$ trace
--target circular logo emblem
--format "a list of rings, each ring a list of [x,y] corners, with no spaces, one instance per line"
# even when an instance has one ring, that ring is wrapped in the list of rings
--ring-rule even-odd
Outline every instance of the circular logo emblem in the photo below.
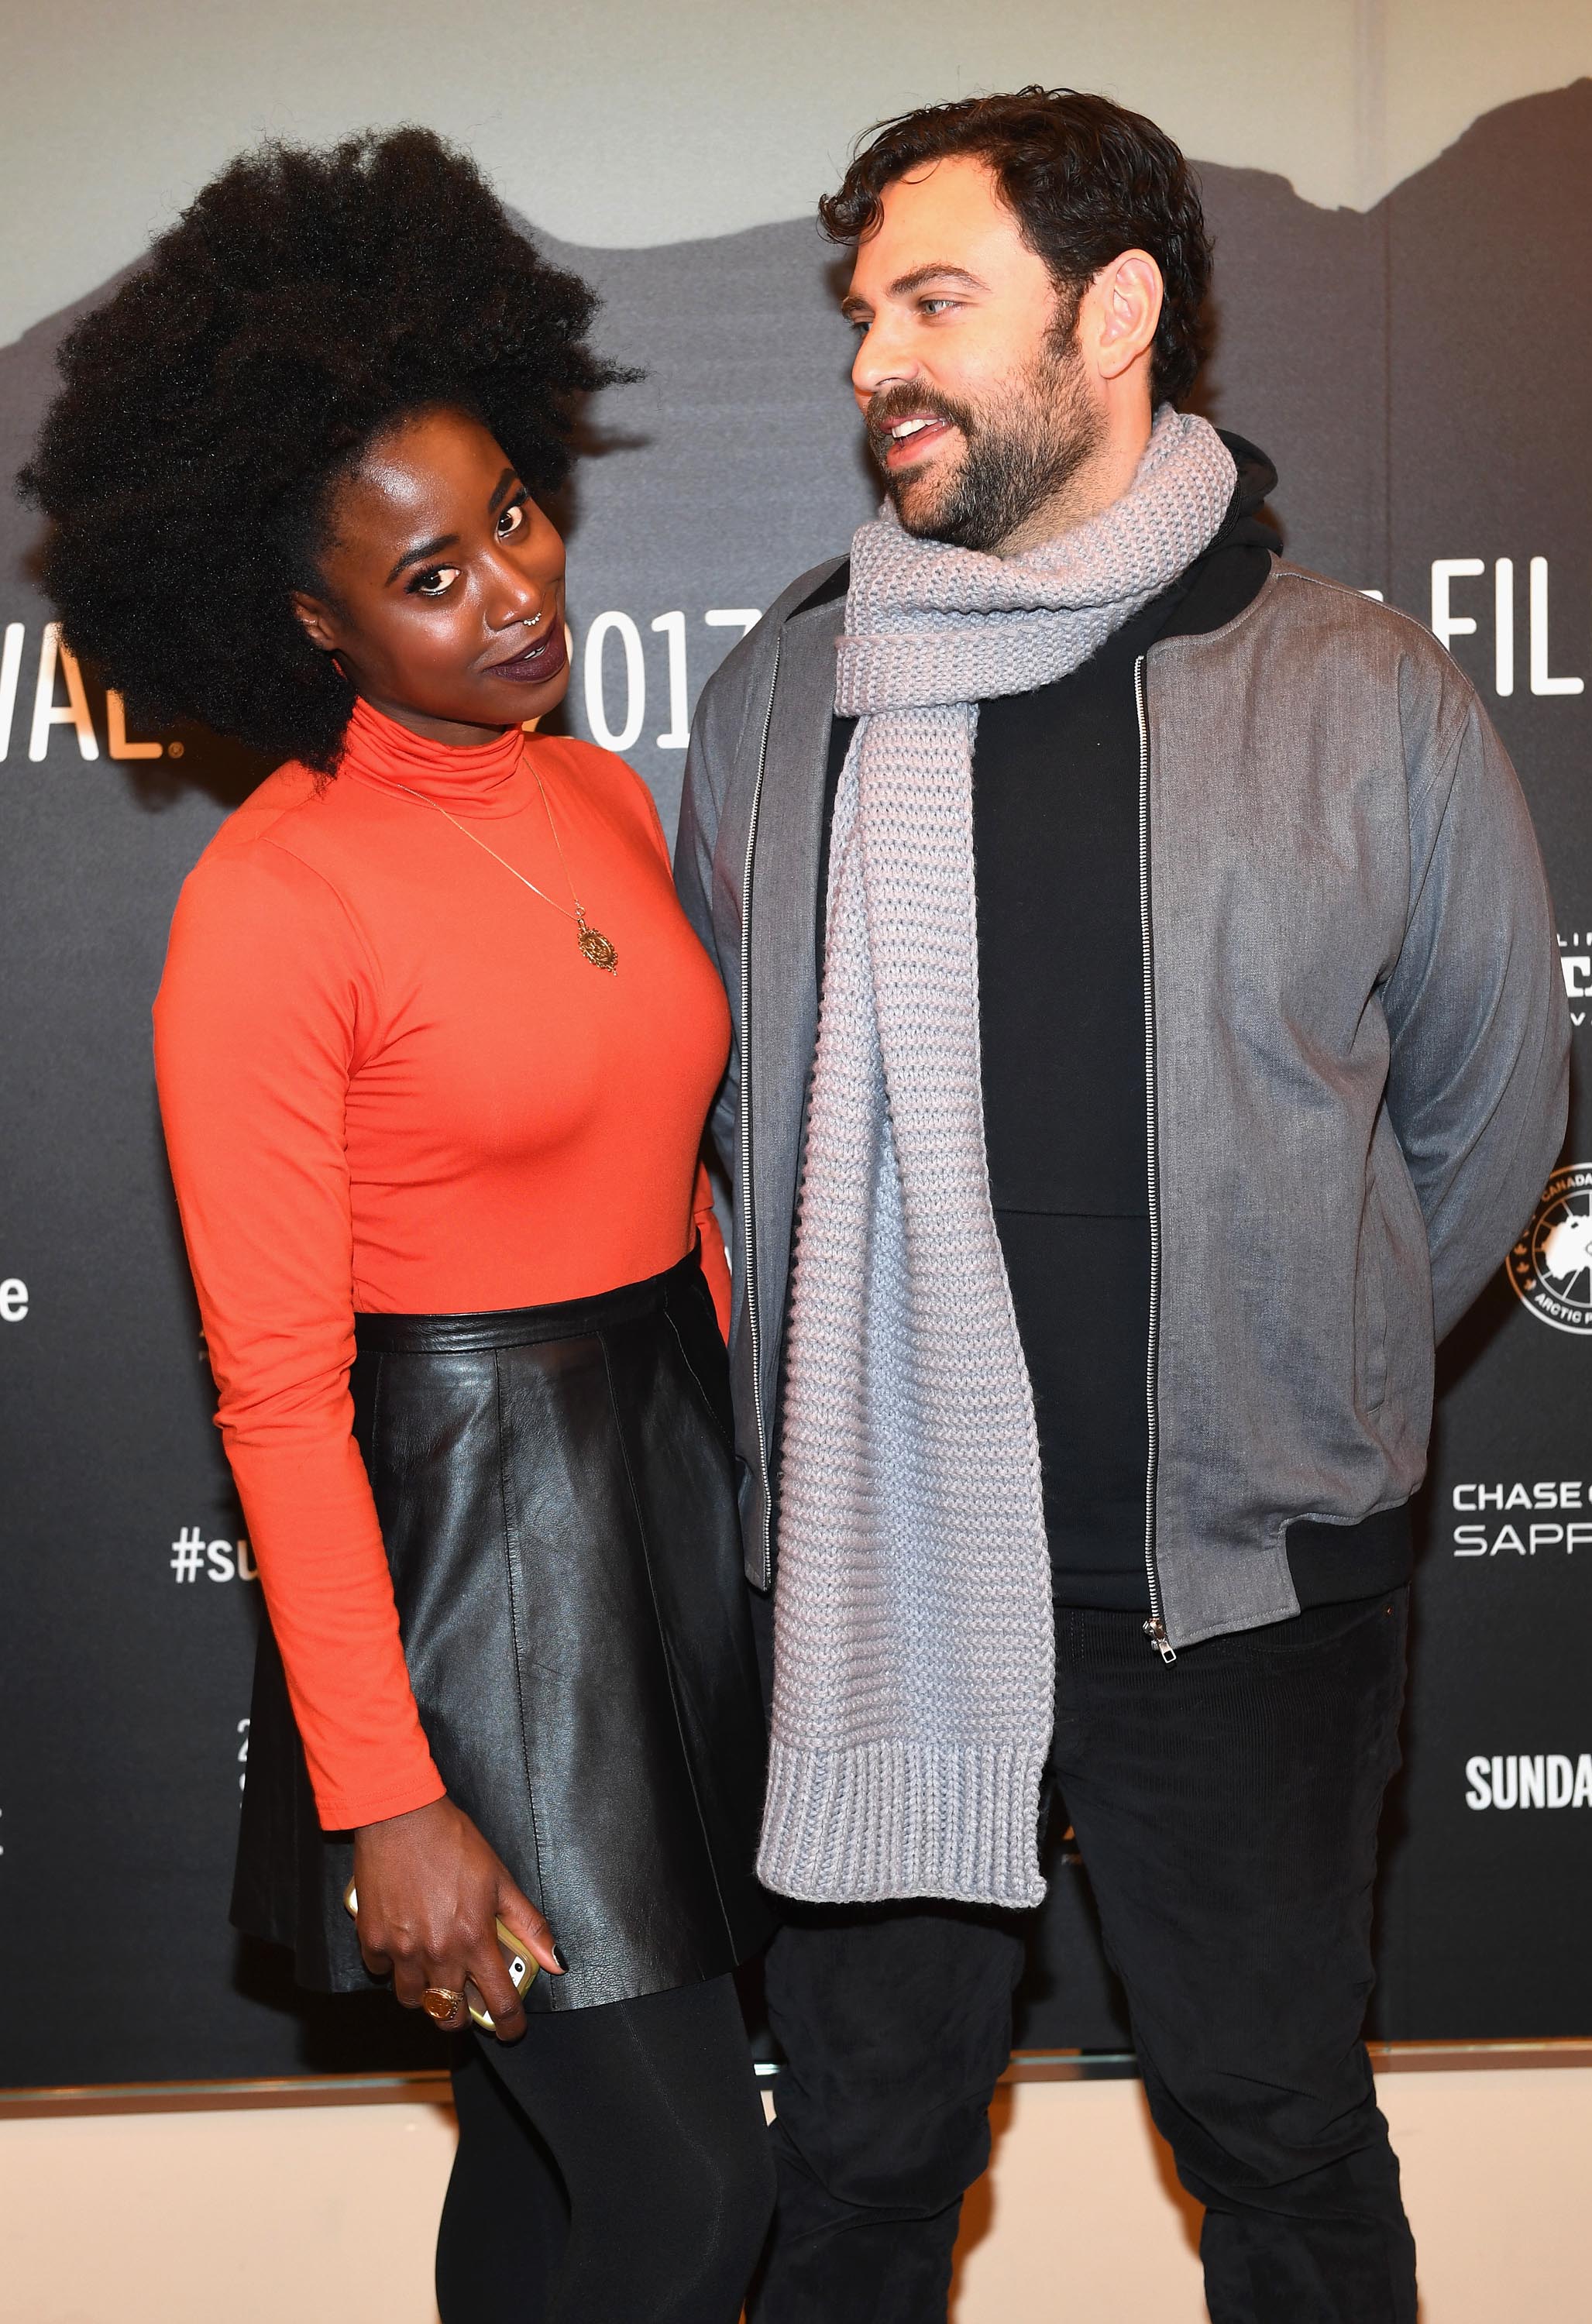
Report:
[[[1539,1319],[1559,1330],[1592,1335],[1592,1163],[1564,1167],[1554,1173],[1526,1231],[1505,1261],[1509,1280],[1520,1298]]]

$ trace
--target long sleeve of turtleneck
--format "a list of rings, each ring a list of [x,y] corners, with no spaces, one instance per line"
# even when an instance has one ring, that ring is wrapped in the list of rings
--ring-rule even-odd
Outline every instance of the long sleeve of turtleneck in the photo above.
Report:
[[[726,1055],[728,1014],[715,976],[679,912],[651,798],[621,762],[584,744],[548,740],[451,752],[420,743],[361,706],[338,776],[324,785],[294,766],[278,771],[218,835],[183,888],[155,1014],[157,1077],[171,1168],[218,1394],[217,1414],[283,1661],[324,1826],[344,1829],[421,1806],[442,1793],[408,1682],[379,1523],[353,1430],[349,1383],[356,1312],[459,1313],[576,1297],[665,1270],[702,1234],[703,1259],[722,1319],[729,1277],[698,1156],[704,1119]],[[601,975],[577,952],[571,918],[510,877],[506,862],[555,899],[567,892],[548,812],[589,916],[618,945],[619,974]]]

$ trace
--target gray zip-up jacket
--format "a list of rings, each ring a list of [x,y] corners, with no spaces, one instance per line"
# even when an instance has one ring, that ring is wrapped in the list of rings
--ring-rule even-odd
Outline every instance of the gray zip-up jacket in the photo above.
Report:
[[[1146,1362],[1150,1449],[1145,1539],[1153,1632],[1164,1650],[1296,1613],[1286,1530],[1304,1517],[1347,1526],[1406,1501],[1423,1476],[1431,1411],[1434,1344],[1467,1308],[1530,1215],[1558,1154],[1567,1115],[1569,1024],[1545,878],[1518,781],[1472,686],[1421,624],[1348,588],[1279,561],[1253,603],[1222,630],[1158,641],[1136,666],[1141,743],[1140,850],[1152,1269]],[[766,1588],[774,1566],[768,1462],[817,1008],[816,946],[825,772],[843,597],[813,602],[835,563],[795,582],[708,682],[693,725],[676,874],[686,910],[724,977],[735,1029],[713,1127],[734,1187],[732,1367],[749,1578]]]

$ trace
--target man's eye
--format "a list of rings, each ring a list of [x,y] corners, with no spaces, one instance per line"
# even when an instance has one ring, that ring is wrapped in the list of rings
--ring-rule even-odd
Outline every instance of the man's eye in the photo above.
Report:
[[[460,568],[445,566],[437,566],[424,570],[416,576],[410,585],[410,593],[434,598],[444,595],[458,576]]]
[[[497,532],[500,539],[509,538],[522,529],[526,521],[526,515],[523,504],[517,502],[503,509],[497,521]]]
[[[919,302],[921,310],[925,313],[934,313],[951,309],[959,303],[955,300],[944,297],[925,299]]]

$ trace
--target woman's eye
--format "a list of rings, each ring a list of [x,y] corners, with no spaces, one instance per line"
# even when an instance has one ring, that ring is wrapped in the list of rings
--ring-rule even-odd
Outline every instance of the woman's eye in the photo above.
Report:
[[[444,595],[458,576],[460,568],[444,566],[438,566],[425,570],[416,576],[410,586],[411,593],[433,598]]]
[[[523,528],[526,519],[523,503],[514,503],[502,512],[497,521],[497,532],[500,540],[511,537]]]

